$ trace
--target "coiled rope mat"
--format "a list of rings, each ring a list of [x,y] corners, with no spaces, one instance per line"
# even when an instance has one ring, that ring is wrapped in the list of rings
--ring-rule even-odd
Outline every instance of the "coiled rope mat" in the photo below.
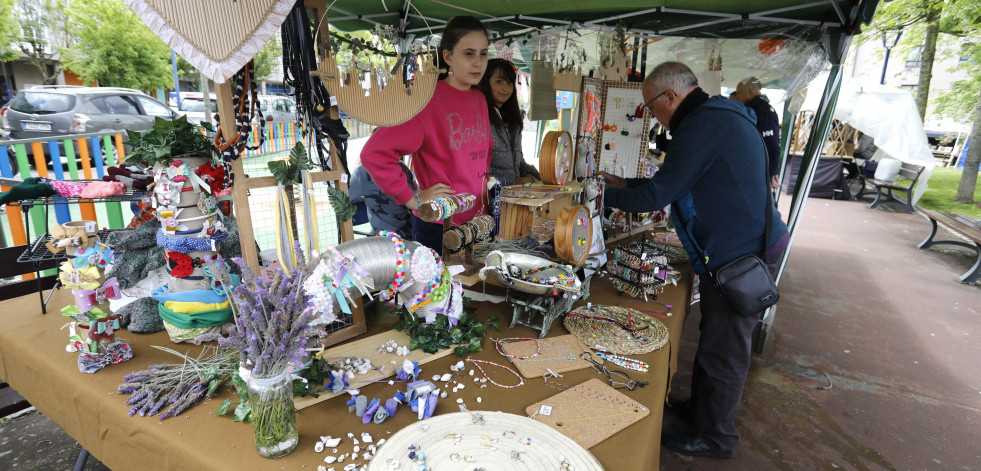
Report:
[[[622,354],[639,354],[652,352],[664,346],[668,340],[668,328],[657,319],[634,309],[604,305],[593,305],[578,307],[563,318],[564,326],[584,344],[592,347],[598,345],[613,353]]]
[[[409,460],[410,446],[417,446],[417,452],[425,453],[425,464],[432,470],[470,470],[482,468],[488,470],[554,471],[561,469],[563,460],[569,464],[568,469],[579,471],[603,470],[602,466],[592,454],[572,440],[549,426],[527,417],[500,412],[471,411],[445,414],[409,425],[391,436],[371,460],[368,467],[368,471],[418,471],[421,462]]]

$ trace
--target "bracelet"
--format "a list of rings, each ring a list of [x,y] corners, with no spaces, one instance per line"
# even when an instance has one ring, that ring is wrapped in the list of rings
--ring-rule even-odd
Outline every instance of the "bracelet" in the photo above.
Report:
[[[467,361],[471,362],[491,384],[506,389],[515,388],[523,385],[524,383],[523,378],[517,373],[508,367],[494,362],[483,360],[479,360],[468,358]],[[504,369],[519,378],[519,383],[515,385],[503,385],[496,382],[490,378],[480,365],[481,363],[496,366]]]
[[[497,351],[503,356],[512,360],[525,360],[539,355],[541,351],[541,346],[537,338],[506,338],[504,339],[495,339],[495,346]],[[536,348],[536,352],[529,356],[519,356],[506,354],[501,347],[503,344],[512,343],[509,341],[519,341],[522,340],[530,340],[535,342]]]
[[[381,231],[378,235],[390,238],[395,245],[396,255],[396,271],[393,279],[389,287],[385,290],[379,293],[379,298],[384,301],[393,298],[397,292],[405,282],[406,268],[407,263],[405,259],[406,249],[404,241],[399,235],[394,232],[388,231]]]
[[[613,354],[608,354],[601,352],[597,352],[596,355],[600,358],[620,367],[636,371],[644,372],[644,373],[648,372],[649,368],[648,364],[642,361]]]
[[[156,239],[157,245],[170,251],[184,253],[195,251],[217,251],[220,244],[228,236],[228,232],[217,232],[213,235],[207,238],[187,237],[183,236],[177,237],[167,235],[163,228],[157,230]]]

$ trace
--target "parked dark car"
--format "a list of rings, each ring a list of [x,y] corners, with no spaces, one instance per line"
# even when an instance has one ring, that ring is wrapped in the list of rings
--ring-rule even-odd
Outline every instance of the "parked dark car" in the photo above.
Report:
[[[73,135],[115,130],[143,131],[151,127],[156,116],[169,120],[176,118],[177,114],[162,103],[138,90],[111,87],[53,86],[40,86],[21,91],[11,100],[2,116],[3,127],[9,132],[8,138],[12,140],[42,138],[49,140],[69,138]],[[50,159],[48,147],[44,146],[46,157]],[[63,147],[59,144],[64,162]],[[14,152],[11,145],[9,151]]]

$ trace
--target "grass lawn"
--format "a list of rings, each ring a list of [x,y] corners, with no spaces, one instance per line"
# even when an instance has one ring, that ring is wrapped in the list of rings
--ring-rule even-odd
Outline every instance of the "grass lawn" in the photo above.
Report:
[[[976,204],[981,197],[981,178],[979,178],[975,191],[973,204],[961,204],[953,201],[962,173],[962,169],[948,168],[935,168],[928,182],[929,187],[919,201],[918,205],[926,209],[935,210],[940,210],[952,213],[965,215],[974,219],[981,219],[981,209]]]

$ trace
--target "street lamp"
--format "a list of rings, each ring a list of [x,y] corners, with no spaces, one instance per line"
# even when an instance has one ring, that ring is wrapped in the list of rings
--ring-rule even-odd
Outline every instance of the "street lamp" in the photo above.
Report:
[[[899,40],[902,34],[902,26],[894,28],[896,35],[892,42],[892,45],[887,45],[887,38],[889,30],[882,31],[882,46],[886,49],[884,62],[882,72],[880,79],[880,84],[884,84],[888,62],[890,57],[891,49],[897,46]]]

